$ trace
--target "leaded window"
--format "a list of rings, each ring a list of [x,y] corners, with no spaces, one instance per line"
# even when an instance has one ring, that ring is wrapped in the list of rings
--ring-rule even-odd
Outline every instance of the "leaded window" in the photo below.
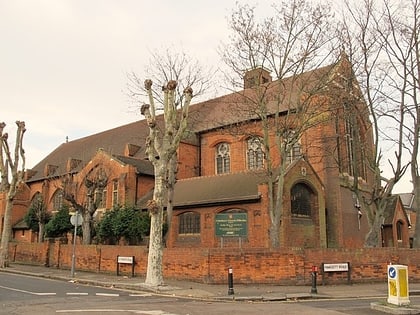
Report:
[[[230,151],[229,144],[224,142],[225,143],[220,143],[216,148],[216,170],[217,174],[229,173],[230,171]]]
[[[200,232],[200,214],[193,212],[186,212],[179,215],[179,234],[199,234]]]
[[[248,169],[253,170],[260,169],[263,167],[264,155],[263,150],[262,141],[260,137],[252,137],[247,140],[247,157]]]
[[[312,212],[312,207],[313,193],[311,189],[307,185],[302,183],[298,183],[292,187],[291,192],[291,210],[292,216],[306,217],[310,217]]]

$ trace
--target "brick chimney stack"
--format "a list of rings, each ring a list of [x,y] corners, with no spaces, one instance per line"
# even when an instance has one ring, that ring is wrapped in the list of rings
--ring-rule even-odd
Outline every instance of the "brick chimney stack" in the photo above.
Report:
[[[244,76],[244,89],[255,87],[264,84],[271,82],[272,82],[272,78],[269,71],[266,69],[262,67],[258,67],[247,71]]]

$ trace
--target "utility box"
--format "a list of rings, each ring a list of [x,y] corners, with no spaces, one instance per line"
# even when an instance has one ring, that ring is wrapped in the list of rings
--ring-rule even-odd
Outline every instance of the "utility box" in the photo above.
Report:
[[[400,306],[402,305],[406,305],[410,304],[409,296],[408,279],[408,267],[404,265],[388,265],[387,274],[388,272],[388,303]]]

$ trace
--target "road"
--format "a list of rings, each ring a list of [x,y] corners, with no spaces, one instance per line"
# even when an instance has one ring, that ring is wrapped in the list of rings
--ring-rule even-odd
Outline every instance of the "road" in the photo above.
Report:
[[[361,315],[367,315],[384,314],[370,309],[370,303],[379,299],[337,300],[306,300],[294,302],[231,302],[198,300],[153,294],[146,292],[132,292],[107,288],[83,285],[76,283],[59,281],[13,274],[1,273],[0,278],[0,314],[22,314],[41,315],[60,314],[64,315],[93,314],[126,315],[130,314],[153,315],[204,315],[225,314],[232,315],[236,314],[247,315],[263,314],[268,315],[281,314],[336,315],[340,314]]]

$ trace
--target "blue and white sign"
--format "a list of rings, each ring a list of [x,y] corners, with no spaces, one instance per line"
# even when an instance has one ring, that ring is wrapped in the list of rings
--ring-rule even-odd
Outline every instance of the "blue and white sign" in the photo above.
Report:
[[[396,272],[396,267],[395,269],[393,266],[389,267],[388,272],[388,274],[389,278],[393,279],[395,278],[397,273]]]

